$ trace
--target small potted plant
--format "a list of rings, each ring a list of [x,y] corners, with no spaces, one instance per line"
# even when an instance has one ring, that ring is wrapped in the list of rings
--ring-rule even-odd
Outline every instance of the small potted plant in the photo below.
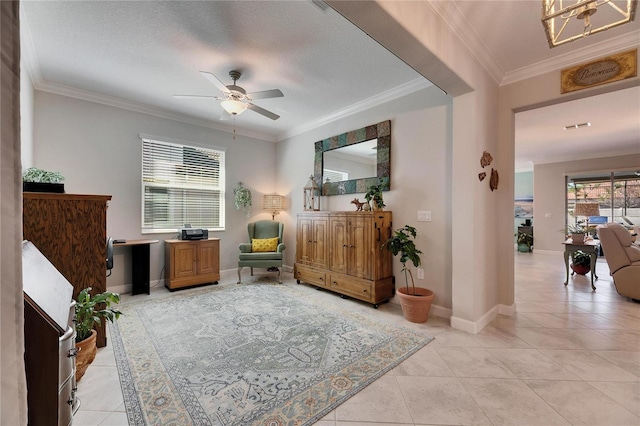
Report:
[[[591,258],[589,254],[580,250],[578,250],[572,254],[572,260],[571,267],[574,272],[580,275],[585,275],[590,271],[591,265]]]
[[[41,192],[64,193],[64,176],[57,172],[51,172],[32,167],[23,172],[23,192]]]
[[[533,244],[533,235],[519,231],[516,235],[516,240],[519,252],[530,252]]]
[[[93,329],[96,324],[100,325],[104,319],[105,320],[112,322],[120,317],[122,312],[111,307],[112,304],[116,304],[120,302],[120,294],[107,291],[91,296],[91,286],[82,290],[79,294],[76,301],[75,308],[76,346],[77,351],[76,362],[76,381],[80,380],[89,365],[94,359],[96,355],[96,338],[97,332]]]
[[[574,224],[576,225],[568,225],[565,231],[566,235],[571,237],[573,242],[579,244],[584,242],[586,232],[584,227],[579,223]]]
[[[382,210],[385,206],[383,199],[382,192],[383,183],[380,179],[378,183],[379,184],[370,186],[365,194],[365,198],[368,204],[373,200],[372,210]]]
[[[421,260],[420,255],[422,252],[415,246],[416,228],[407,225],[395,231],[391,237],[382,244],[381,249],[387,249],[395,256],[400,254],[400,260],[405,279],[405,286],[397,289],[397,293],[400,299],[403,312],[406,319],[411,322],[422,323],[427,321],[431,304],[435,296],[432,291],[424,288],[416,287],[411,270],[407,266],[407,261],[411,261],[415,267],[421,266]],[[411,287],[409,287],[409,277],[411,280]]]

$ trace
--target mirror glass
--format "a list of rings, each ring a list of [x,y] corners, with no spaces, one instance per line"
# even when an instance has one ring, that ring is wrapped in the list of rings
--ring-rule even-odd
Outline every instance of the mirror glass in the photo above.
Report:
[[[334,182],[339,182],[376,176],[377,172],[377,138],[359,143],[337,148],[323,153],[323,183]]]
[[[365,193],[370,186],[381,184],[383,191],[388,191],[390,187],[390,154],[391,132],[390,119],[379,123],[354,130],[319,141],[315,143],[315,153],[314,176],[317,184],[321,186],[323,196],[343,194]]]

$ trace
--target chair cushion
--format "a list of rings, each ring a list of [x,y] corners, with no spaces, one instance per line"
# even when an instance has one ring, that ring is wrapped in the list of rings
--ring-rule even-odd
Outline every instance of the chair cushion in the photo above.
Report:
[[[239,260],[244,261],[257,260],[255,261],[268,260],[282,260],[282,252],[258,252],[256,253],[240,253]]]
[[[278,242],[279,241],[278,236],[274,238],[258,239],[252,239],[252,252],[275,252],[277,248]]]

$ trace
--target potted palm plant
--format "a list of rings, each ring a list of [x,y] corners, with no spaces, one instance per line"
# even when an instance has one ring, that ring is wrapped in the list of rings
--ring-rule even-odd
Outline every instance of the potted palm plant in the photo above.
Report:
[[[579,244],[584,242],[586,231],[584,227],[579,223],[574,224],[576,225],[568,225],[565,231],[566,235],[571,237],[573,242]]]
[[[404,227],[396,230],[391,237],[382,244],[381,249],[387,249],[395,256],[400,255],[400,261],[402,265],[402,272],[405,278],[405,286],[397,289],[397,293],[400,299],[402,309],[405,317],[409,322],[422,323],[427,321],[430,307],[435,295],[432,291],[424,288],[416,287],[411,270],[407,266],[407,262],[411,261],[415,268],[421,265],[420,251],[415,245],[416,229],[406,224]],[[409,277],[411,281],[411,287],[409,287]]]
[[[76,346],[77,351],[76,362],[76,381],[80,380],[83,375],[90,364],[94,359],[96,355],[96,332],[93,327],[97,324],[101,324],[103,320],[112,322],[119,318],[122,312],[111,307],[112,304],[116,304],[120,302],[120,294],[107,291],[91,296],[91,286],[82,290],[79,294],[76,301],[75,308]]]

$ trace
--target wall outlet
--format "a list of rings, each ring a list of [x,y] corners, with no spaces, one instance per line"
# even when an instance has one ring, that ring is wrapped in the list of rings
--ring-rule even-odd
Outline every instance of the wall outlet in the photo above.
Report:
[[[417,278],[420,279],[424,279],[424,269],[420,268],[417,268]]]
[[[431,211],[418,211],[418,216],[417,220],[420,221],[431,221]]]

